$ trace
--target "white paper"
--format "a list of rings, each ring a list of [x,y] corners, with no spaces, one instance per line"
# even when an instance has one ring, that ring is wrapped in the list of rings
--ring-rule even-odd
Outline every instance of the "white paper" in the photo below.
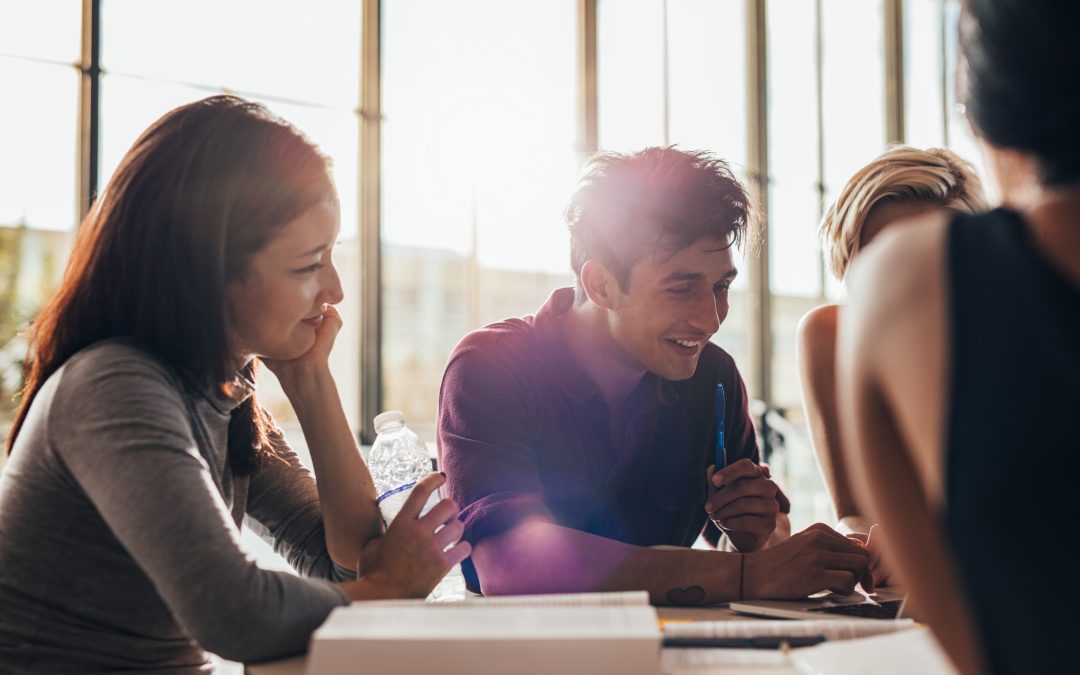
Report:
[[[665,623],[663,629],[664,637],[726,637],[741,638],[799,636],[823,636],[828,640],[843,640],[906,631],[915,627],[914,621],[907,619],[874,621],[860,620],[853,621],[831,620],[770,620],[681,622]]]

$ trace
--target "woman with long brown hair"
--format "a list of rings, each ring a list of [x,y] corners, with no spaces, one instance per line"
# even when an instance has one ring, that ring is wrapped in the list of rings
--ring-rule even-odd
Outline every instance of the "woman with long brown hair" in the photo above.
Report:
[[[301,133],[260,106],[232,96],[217,96],[176,108],[150,127],[131,148],[80,229],[63,283],[32,326],[25,392],[8,444],[9,458],[0,487],[0,672],[119,670],[205,672],[211,668],[205,649],[234,660],[263,660],[302,650],[331,609],[355,599],[425,596],[448,569],[469,554],[455,506],[446,499],[420,518],[421,507],[443,479],[438,474],[421,481],[402,513],[384,533],[371,479],[346,420],[327,360],[341,321],[334,307],[343,294],[330,254],[339,228],[339,210],[327,160]],[[276,374],[300,421],[319,481],[304,467],[253,395],[255,370],[260,360]],[[242,519],[254,522],[303,576],[258,569],[239,539]]]

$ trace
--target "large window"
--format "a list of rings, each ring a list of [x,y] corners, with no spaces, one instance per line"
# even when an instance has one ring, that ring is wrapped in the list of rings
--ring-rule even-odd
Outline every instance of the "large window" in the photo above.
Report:
[[[58,280],[84,202],[103,185],[140,130],[175,105],[225,90],[255,99],[300,127],[332,157],[342,205],[342,233],[336,256],[346,294],[343,330],[332,359],[350,423],[360,432],[374,409],[402,408],[415,428],[433,441],[439,383],[448,354],[465,333],[493,321],[536,311],[553,288],[572,283],[562,211],[586,155],[593,150],[633,151],[652,144],[709,150],[729,161],[754,194],[762,195],[768,218],[767,259],[744,254],[729,317],[714,340],[735,357],[754,397],[772,412],[776,470],[794,494],[796,526],[832,517],[803,430],[794,348],[795,323],[810,307],[843,297],[843,287],[826,274],[816,233],[820,216],[852,173],[897,139],[919,146],[946,145],[981,166],[978,149],[954,101],[958,0],[467,0],[397,0],[381,2],[378,21],[365,24],[359,0],[327,0],[302,6],[288,0],[194,0],[181,4],[155,0],[100,0],[100,29],[94,34],[80,4],[65,0],[0,5],[0,350],[0,424],[6,434],[24,348],[17,334]],[[304,442],[286,400],[265,372],[260,395],[302,451]],[[379,63],[365,68],[361,48],[364,35],[378,43]],[[100,48],[100,75],[86,62],[83,35]],[[360,306],[360,290],[377,282],[378,307]],[[374,87],[382,98],[361,114],[361,93]],[[362,131],[377,127],[380,143],[361,147]],[[890,63],[887,44],[899,39],[903,59]],[[97,186],[81,167],[97,156]],[[89,81],[99,85],[100,100],[80,95]],[[363,376],[379,371],[374,391],[362,390]],[[885,96],[890,81],[902,82],[900,98]],[[899,4],[902,22],[887,20]],[[382,264],[360,266],[361,254]],[[362,251],[360,241],[379,242]]]
[[[78,2],[53,1],[0,6],[0,444],[8,433],[20,383],[25,344],[21,332],[57,283],[66,261],[78,213],[77,169],[79,158],[79,73],[81,9]]]
[[[397,0],[383,5],[382,26],[383,55],[382,216],[382,365],[383,409],[402,409],[413,427],[432,440],[441,375],[452,348],[468,331],[507,317],[535,312],[555,287],[570,284],[568,238],[560,215],[575,182],[581,157],[576,148],[576,0],[517,3],[483,0],[449,3],[438,0]]]

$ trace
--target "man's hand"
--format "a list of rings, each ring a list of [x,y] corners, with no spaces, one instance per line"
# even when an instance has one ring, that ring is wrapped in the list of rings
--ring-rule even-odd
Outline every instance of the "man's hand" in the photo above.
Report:
[[[744,598],[767,599],[787,599],[801,598],[825,590],[847,595],[853,592],[860,581],[867,592],[874,592],[874,579],[870,571],[870,553],[858,542],[837,532],[825,525],[818,523],[767,549],[746,556],[743,585]]]
[[[778,488],[769,477],[767,470],[747,459],[742,459],[718,471],[712,465],[707,469],[708,497],[704,507],[710,519],[728,536],[739,551],[752,552],[763,548],[776,528],[779,505],[777,500]]]
[[[359,577],[380,590],[382,597],[405,598],[425,598],[452,566],[459,563],[471,554],[471,545],[460,540],[465,527],[458,518],[458,508],[450,499],[442,499],[425,516],[420,513],[430,496],[446,480],[442,474],[431,474],[418,482],[383,536],[372,540],[365,548],[358,572]]]

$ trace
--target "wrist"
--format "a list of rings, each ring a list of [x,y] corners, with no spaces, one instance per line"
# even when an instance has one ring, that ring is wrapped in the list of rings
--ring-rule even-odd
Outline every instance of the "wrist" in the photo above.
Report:
[[[283,372],[275,373],[286,396],[294,408],[307,400],[314,400],[330,391],[336,391],[336,384],[327,364],[321,364],[316,366],[292,369]]]

